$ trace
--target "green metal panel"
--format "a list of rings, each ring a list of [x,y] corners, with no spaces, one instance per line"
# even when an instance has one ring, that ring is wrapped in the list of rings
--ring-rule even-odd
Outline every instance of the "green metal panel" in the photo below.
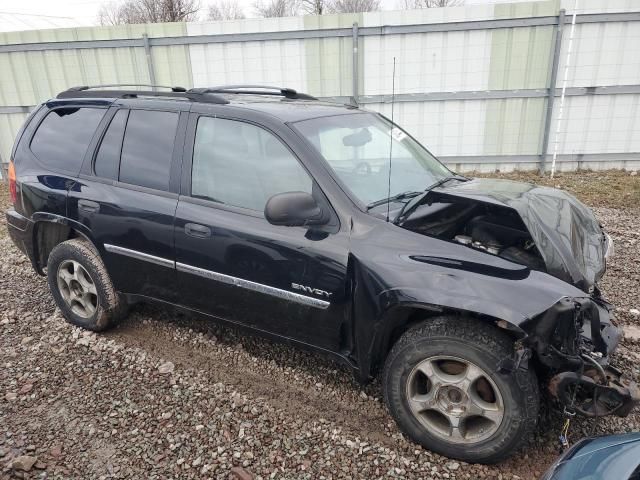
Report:
[[[13,44],[47,42],[56,42],[80,40],[102,40],[136,38],[140,38],[144,32],[150,37],[170,37],[186,35],[186,24],[182,22],[176,23],[143,24],[72,28],[39,30],[12,32],[0,32],[0,44]]]
[[[542,119],[544,114],[545,98],[514,98],[511,99],[487,100],[484,139],[484,155],[503,155],[534,154],[538,153],[541,137]]]
[[[156,46],[151,49],[155,74],[156,82],[161,85],[180,86],[187,88],[193,87],[193,79],[188,46]]]
[[[307,89],[310,94],[321,96],[350,96],[352,92],[352,37],[337,38],[309,39],[304,40],[306,67]],[[342,15],[312,16],[304,16],[304,29],[339,28],[351,27],[355,21],[362,25],[362,14],[346,14]]]
[[[549,75],[550,56],[552,52],[553,31],[554,27],[550,26],[501,29],[492,31],[489,83],[489,89],[503,89],[546,88]]]
[[[548,87],[550,60],[553,53],[554,26],[542,26],[538,27],[498,29],[491,32],[491,49],[488,88],[492,90],[533,89],[543,89]],[[486,108],[484,154],[488,155],[527,154],[535,154],[539,151],[542,134],[545,99],[506,99],[504,100],[488,101]],[[560,1],[553,0],[546,2],[535,2],[494,5],[494,18],[508,18],[530,16],[545,16],[558,15]]]
[[[0,105],[34,105],[55,96],[58,92],[71,86],[80,85],[119,83],[149,83],[150,79],[145,52],[141,42],[141,47],[99,48],[0,53]],[[141,39],[145,32],[151,37],[186,36],[186,23],[159,24],[51,30],[2,33],[0,37],[1,43],[21,43],[78,40],[96,40],[130,38]],[[155,66],[157,82],[189,87],[193,84],[187,46],[182,46],[153,47],[152,53]]]
[[[526,17],[547,16],[557,15],[560,8],[560,0],[549,0],[545,1],[538,1],[494,4],[493,17],[497,19],[504,18]]]

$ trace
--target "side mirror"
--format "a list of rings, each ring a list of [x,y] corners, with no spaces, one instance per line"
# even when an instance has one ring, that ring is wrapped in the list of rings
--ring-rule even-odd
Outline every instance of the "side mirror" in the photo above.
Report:
[[[273,196],[266,202],[264,213],[266,219],[273,225],[290,226],[297,226],[320,225],[327,223],[328,216],[309,193],[301,192],[285,192]]]

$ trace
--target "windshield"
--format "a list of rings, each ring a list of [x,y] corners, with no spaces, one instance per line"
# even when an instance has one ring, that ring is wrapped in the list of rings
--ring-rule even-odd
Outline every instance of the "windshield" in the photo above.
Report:
[[[342,181],[359,200],[366,205],[410,192],[421,192],[430,185],[451,175],[451,172],[423,147],[398,127],[394,126],[382,116],[370,113],[355,113],[353,114],[323,117],[297,122],[294,126],[318,151],[326,160]],[[391,187],[389,193],[389,164],[391,150]]]

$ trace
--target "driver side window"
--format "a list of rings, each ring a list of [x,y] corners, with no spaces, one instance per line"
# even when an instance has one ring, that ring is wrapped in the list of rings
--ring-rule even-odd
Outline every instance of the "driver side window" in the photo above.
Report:
[[[197,125],[193,156],[191,196],[262,212],[268,199],[278,193],[297,191],[312,193],[312,179],[285,145],[271,133],[257,126],[238,121],[211,117],[200,117]]]

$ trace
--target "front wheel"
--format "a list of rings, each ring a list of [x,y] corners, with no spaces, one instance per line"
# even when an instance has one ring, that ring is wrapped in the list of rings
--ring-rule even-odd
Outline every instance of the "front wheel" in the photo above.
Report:
[[[383,375],[384,395],[388,408],[402,430],[416,442],[435,452],[468,462],[494,463],[508,457],[528,439],[537,422],[539,403],[538,383],[533,370],[521,370],[508,374],[497,373],[497,366],[500,361],[513,355],[513,341],[499,329],[472,319],[451,316],[433,319],[408,330],[395,344],[387,358]]]

